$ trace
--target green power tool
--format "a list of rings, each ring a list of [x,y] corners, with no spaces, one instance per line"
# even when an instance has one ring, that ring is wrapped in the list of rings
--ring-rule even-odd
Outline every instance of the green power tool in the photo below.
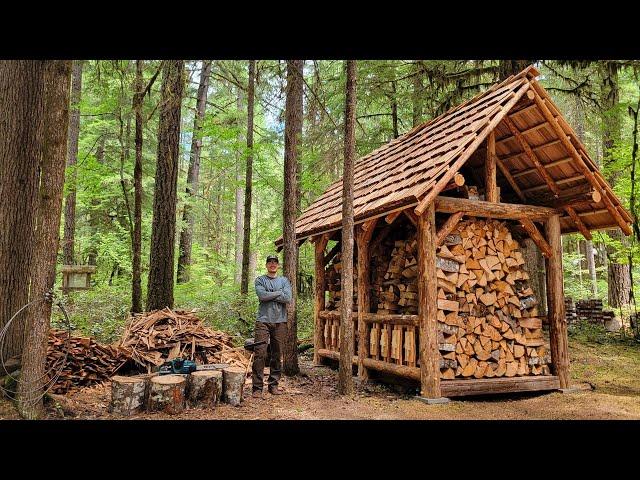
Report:
[[[160,367],[159,371],[159,375],[178,374],[189,374],[196,371],[196,364],[194,361],[178,358],[164,362]]]

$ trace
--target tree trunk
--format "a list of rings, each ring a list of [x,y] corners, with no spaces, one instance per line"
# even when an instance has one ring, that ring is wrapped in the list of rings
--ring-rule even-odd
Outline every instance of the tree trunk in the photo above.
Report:
[[[349,59],[346,63],[347,69],[345,123],[343,186],[342,232],[341,309],[341,319],[340,328],[341,332],[338,389],[339,394],[348,395],[353,393],[352,360],[354,351],[352,311],[353,295],[353,249],[354,235],[353,198],[355,143],[356,87],[356,61]]]
[[[97,208],[100,203],[99,199],[93,198],[91,202],[92,207],[89,213],[89,225],[91,229],[92,235],[88,252],[87,264],[95,266],[97,263],[97,257],[98,253],[96,236],[98,231],[101,217],[102,214],[97,211]],[[100,164],[104,164],[105,142],[105,135],[102,133],[96,152],[96,161]]]
[[[131,313],[139,313],[143,311],[142,299],[141,276],[141,253],[142,249],[141,242],[142,203],[143,145],[143,130],[144,122],[142,109],[143,105],[144,90],[143,77],[143,60],[136,60],[136,69],[135,90],[133,100],[133,107],[135,115],[135,155],[134,178],[134,226],[132,250],[132,302]]]
[[[184,82],[184,61],[167,61],[164,67],[161,102],[162,107],[159,124],[156,178],[154,193],[154,202],[150,256],[150,270],[148,284],[147,311],[168,307],[173,307],[174,263],[178,161],[180,132],[181,104]]]
[[[43,152],[40,170],[41,181],[39,191],[36,234],[34,240],[30,296],[32,300],[40,299],[54,287],[64,182],[65,166],[67,154],[67,137],[69,121],[69,95],[72,61],[48,61],[45,73],[45,124]],[[51,313],[51,303],[47,301],[39,301],[25,312],[26,338],[22,359],[21,373],[17,391],[18,409],[22,417],[29,419],[39,418],[43,412],[43,398],[45,384],[47,380],[45,372],[49,325]]]
[[[595,265],[595,254],[592,241],[587,239],[585,242],[585,253],[587,265],[588,268],[591,286],[591,290],[594,297],[598,296],[597,295],[597,279]]]
[[[413,90],[412,95],[413,99],[412,106],[412,124],[414,128],[422,122],[423,106],[422,96],[423,92],[422,74],[419,61],[415,61],[415,71],[412,78]]]
[[[619,102],[618,67],[618,61],[604,61],[599,64],[602,84],[601,94],[602,118],[604,127],[602,140],[603,148],[603,166],[606,167],[616,160],[612,150],[619,140],[621,125],[620,115],[616,109]],[[608,299],[610,307],[615,308],[629,304],[630,298],[630,272],[628,264],[620,264],[616,258],[616,250],[609,245],[607,249],[608,271]],[[613,168],[606,181],[614,187],[621,174],[620,169]],[[620,229],[606,231],[612,239],[621,241],[624,245],[624,237]]]
[[[396,81],[391,81],[392,89],[392,94],[391,101],[392,113],[393,139],[398,138],[399,135],[398,124],[397,97],[397,92]]]
[[[292,300],[287,306],[287,338],[285,343],[283,373],[287,375],[295,375],[299,372],[297,350],[297,321],[296,312],[297,292],[298,248],[295,233],[295,223],[297,214],[298,196],[298,169],[299,147],[302,135],[303,105],[303,60],[287,60],[287,88],[285,118],[284,186],[283,218],[284,276],[288,278],[292,289]]]
[[[186,191],[187,197],[184,207],[183,216],[184,227],[181,233],[179,250],[180,254],[178,262],[177,275],[177,283],[184,283],[188,282],[190,278],[189,267],[190,269],[194,222],[194,217],[190,203],[193,197],[198,191],[200,160],[200,155],[202,144],[201,132],[205,114],[208,88],[212,62],[210,61],[203,61],[203,66],[200,75],[200,82],[197,96],[196,115],[195,115]]]
[[[71,91],[71,113],[69,121],[68,154],[67,166],[69,166],[70,188],[65,200],[65,216],[63,250],[63,263],[69,265],[74,264],[75,218],[77,173],[75,166],[77,162],[80,119],[80,114],[79,105],[81,98],[82,74],[83,62],[77,59],[73,64]]]
[[[241,283],[241,273],[243,241],[243,224],[244,202],[244,192],[241,185],[242,181],[242,168],[240,164],[241,155],[236,154],[236,177],[235,200],[235,273],[234,280],[236,284]],[[240,150],[240,146],[243,140],[242,135],[241,123],[242,113],[242,90],[237,87],[237,104],[238,126],[238,153]]]
[[[248,277],[250,249],[251,223],[252,183],[253,151],[254,99],[256,60],[249,60],[248,83],[248,89],[247,110],[248,114],[247,125],[247,149],[246,172],[245,198],[244,221],[243,250],[241,284],[241,294],[245,296],[248,292]]]
[[[45,61],[0,61],[0,197],[3,203],[0,209],[0,329],[4,326],[18,310],[28,303],[32,255],[33,233],[38,203],[39,166],[42,158],[44,134],[44,87]],[[0,345],[2,357],[6,359],[21,354],[24,340],[24,316],[20,314],[6,333],[4,344]]]

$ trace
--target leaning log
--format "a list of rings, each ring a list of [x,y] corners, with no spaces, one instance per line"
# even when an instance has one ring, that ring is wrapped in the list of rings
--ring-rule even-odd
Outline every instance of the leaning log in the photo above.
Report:
[[[187,381],[186,376],[178,375],[165,375],[151,378],[150,391],[148,402],[148,411],[159,411],[171,414],[176,414],[182,412],[185,407],[185,389]]]

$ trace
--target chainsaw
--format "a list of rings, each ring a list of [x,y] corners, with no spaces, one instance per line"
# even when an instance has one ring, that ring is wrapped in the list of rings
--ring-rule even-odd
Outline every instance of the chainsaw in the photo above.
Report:
[[[166,361],[159,367],[158,375],[181,374],[189,374],[195,371],[218,370],[225,367],[227,364],[216,364],[196,365],[195,361],[179,358]],[[245,349],[253,352],[256,346],[267,343],[267,341],[254,342],[252,338],[245,342],[244,346],[236,349]]]

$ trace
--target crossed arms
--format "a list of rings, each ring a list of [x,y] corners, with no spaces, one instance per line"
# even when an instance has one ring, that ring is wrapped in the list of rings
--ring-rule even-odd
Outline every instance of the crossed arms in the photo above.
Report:
[[[292,298],[292,292],[290,283],[286,277],[283,277],[284,281],[284,286],[282,290],[268,291],[262,283],[259,278],[256,279],[255,284],[256,293],[258,297],[260,302],[274,301],[285,304],[290,302]]]

